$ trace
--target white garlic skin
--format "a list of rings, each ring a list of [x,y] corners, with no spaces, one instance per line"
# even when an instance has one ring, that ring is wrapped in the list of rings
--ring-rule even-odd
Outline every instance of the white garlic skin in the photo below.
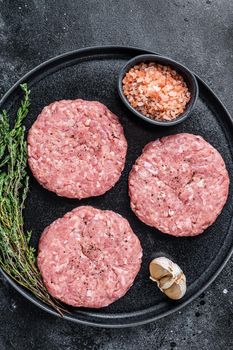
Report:
[[[159,257],[152,260],[149,267],[151,280],[156,282],[160,290],[170,298],[174,300],[177,300],[182,298],[186,292],[186,278],[183,272],[180,267],[169,259],[165,257]]]

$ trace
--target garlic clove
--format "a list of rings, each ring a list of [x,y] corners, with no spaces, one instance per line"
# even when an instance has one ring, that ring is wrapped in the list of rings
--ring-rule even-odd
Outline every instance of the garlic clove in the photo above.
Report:
[[[184,279],[178,283],[176,282],[169,288],[164,291],[164,292],[170,299],[177,300],[181,299],[185,294],[186,292],[186,280],[184,274]]]
[[[149,267],[151,280],[155,281],[162,292],[166,294],[169,298],[177,300],[183,297],[186,291],[186,279],[184,274],[180,267],[169,259],[165,257],[160,257],[152,260]]]
[[[160,289],[167,289],[171,287],[174,283],[175,282],[175,278],[169,275],[169,276],[162,277],[159,281],[159,285]]]
[[[150,264],[149,268],[151,277],[156,280],[157,279],[159,279],[169,274],[169,271],[163,267],[163,265],[158,263],[155,258]]]

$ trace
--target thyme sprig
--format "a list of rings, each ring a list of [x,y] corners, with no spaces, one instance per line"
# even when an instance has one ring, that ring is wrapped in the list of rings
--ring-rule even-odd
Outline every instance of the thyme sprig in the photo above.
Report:
[[[11,128],[7,112],[3,111],[0,115],[0,266],[7,274],[21,285],[32,292],[39,299],[52,307],[62,316],[64,310],[56,300],[51,297],[43,283],[40,273],[36,265],[35,249],[30,245],[31,232],[24,232],[23,210],[29,187],[29,179],[26,168],[27,164],[27,151],[25,137],[25,128],[23,122],[29,112],[30,101],[29,97],[30,93],[26,84],[21,85],[24,96],[20,106],[18,110],[15,122],[12,128]]]

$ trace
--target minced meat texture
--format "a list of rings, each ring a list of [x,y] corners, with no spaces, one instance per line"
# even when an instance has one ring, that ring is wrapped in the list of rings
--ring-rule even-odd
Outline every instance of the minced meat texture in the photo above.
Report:
[[[127,220],[118,214],[111,211],[97,209],[90,206],[81,206],[68,213],[63,217],[55,221],[44,230],[39,243],[38,264],[44,282],[50,294],[54,297],[69,305],[80,307],[100,308],[109,305],[124,295],[132,285],[141,265],[142,249],[139,240],[132,230]]]
[[[144,149],[141,156],[136,160],[129,177],[129,192],[131,203],[131,207],[140,220],[147,224],[156,228],[163,232],[176,236],[194,236],[201,233],[216,220],[222,209],[228,197],[229,185],[229,177],[223,160],[218,151],[200,136],[184,133],[164,137],[148,144]]]
[[[125,138],[123,129],[116,116],[105,106],[98,102],[79,100],[63,100],[55,102],[44,108],[31,128],[28,135],[28,160],[32,173],[41,185],[60,196],[78,199],[101,195],[113,187],[118,180],[124,167],[127,148],[127,142]]]

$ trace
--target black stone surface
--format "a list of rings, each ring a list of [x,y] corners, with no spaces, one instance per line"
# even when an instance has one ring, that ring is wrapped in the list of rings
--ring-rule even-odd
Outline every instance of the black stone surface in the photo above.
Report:
[[[131,1],[64,1],[60,0],[48,1],[12,1],[0,0],[0,91],[1,95],[22,75],[39,63],[52,56],[74,49],[87,46],[112,44],[140,46],[169,56],[183,63],[200,75],[215,91],[233,114],[232,92],[233,80],[233,43],[233,28],[232,23],[233,3],[227,0],[205,1],[200,0],[192,1],[135,0]],[[231,260],[221,274],[208,290],[199,298],[180,312],[154,323],[133,329],[121,330],[112,330],[89,328],[68,323],[48,315],[25,300],[3,280],[0,286],[0,309],[1,313],[0,332],[0,349],[101,349],[105,350],[126,349],[159,349],[163,350],[176,349],[201,349],[206,350],[233,349],[233,308],[232,275],[233,260]]]

